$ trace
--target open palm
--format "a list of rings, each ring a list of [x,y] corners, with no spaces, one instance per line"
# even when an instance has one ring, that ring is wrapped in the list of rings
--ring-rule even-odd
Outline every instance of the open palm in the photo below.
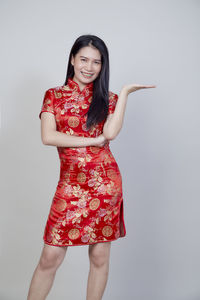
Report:
[[[122,88],[126,90],[128,94],[136,91],[142,89],[150,88],[154,88],[157,86],[155,85],[148,85],[132,84],[128,84],[130,85],[126,85]]]

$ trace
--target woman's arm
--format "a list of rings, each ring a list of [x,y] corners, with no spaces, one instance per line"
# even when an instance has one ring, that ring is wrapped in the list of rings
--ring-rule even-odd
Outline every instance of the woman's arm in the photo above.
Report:
[[[128,97],[128,93],[127,92],[123,87],[120,93],[116,104],[114,113],[113,114],[109,114],[103,128],[103,134],[107,139],[112,140],[118,135],[122,127],[123,123],[126,105]]]
[[[94,146],[98,146],[100,147],[104,145],[107,141],[103,134],[95,138],[74,136],[71,136],[56,130],[56,123],[55,118],[53,114],[49,112],[42,112],[41,117],[41,138],[44,145],[48,145],[60,147],[79,147]]]
[[[128,84],[130,85],[125,85],[121,90],[119,95],[118,100],[116,103],[115,109],[113,114],[108,115],[106,122],[104,124],[103,130],[103,134],[107,140],[113,140],[119,133],[122,127],[124,119],[125,110],[127,102],[128,96],[131,93],[136,91],[140,89],[150,88],[154,88],[157,86],[153,85],[146,85],[132,84]]]

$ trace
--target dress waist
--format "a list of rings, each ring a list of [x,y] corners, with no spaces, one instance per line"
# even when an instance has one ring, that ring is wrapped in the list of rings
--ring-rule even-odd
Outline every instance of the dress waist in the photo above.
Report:
[[[57,147],[58,152],[61,163],[66,164],[77,163],[84,164],[84,162],[88,164],[89,163],[98,163],[115,161],[115,160],[112,153],[110,149],[109,143],[108,143],[101,147],[94,146],[78,147]]]

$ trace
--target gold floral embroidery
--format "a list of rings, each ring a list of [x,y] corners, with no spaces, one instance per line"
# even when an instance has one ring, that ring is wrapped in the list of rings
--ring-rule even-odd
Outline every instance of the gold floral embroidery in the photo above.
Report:
[[[79,229],[75,228],[71,229],[68,233],[69,238],[73,240],[78,238],[80,234],[80,233]]]
[[[100,166],[97,166],[96,169],[91,169],[90,171],[90,175],[91,173],[92,177],[89,181],[88,179],[88,186],[92,187],[93,185],[94,189],[96,189],[100,186],[102,181],[103,181],[103,178],[101,176],[101,171]]]
[[[107,190],[108,194],[112,195],[113,193],[113,189],[115,189],[116,188],[114,183],[112,180],[109,185],[108,183],[107,186]]]
[[[63,89],[63,90],[67,91],[71,91],[70,87],[67,85],[66,85],[62,87]]]
[[[60,240],[60,236],[58,232],[60,231],[56,228],[53,228],[51,232],[52,242],[54,244],[58,244],[59,240]]]
[[[117,173],[116,175],[116,170],[112,169],[108,169],[107,172],[107,174],[108,178],[109,178],[114,181],[117,179],[118,175]]]
[[[77,212],[76,214],[75,212],[75,216],[72,220],[72,224],[79,223],[81,222],[81,217],[82,213],[81,212]]]
[[[78,162],[79,160],[78,167],[80,168],[81,167],[85,167],[87,162],[90,162],[92,159],[91,155],[87,154],[86,155],[85,157],[78,157]]]
[[[81,172],[79,173],[78,173],[77,177],[77,181],[80,183],[85,183],[86,179],[86,177],[85,173]]]
[[[57,97],[57,99],[62,97],[62,93],[61,92],[57,92],[55,89],[54,94],[56,99]]]
[[[70,111],[72,112],[70,113],[75,113],[73,112],[78,113],[79,113],[80,110],[79,105],[75,105],[74,103],[73,108],[72,107]],[[75,125],[74,127],[76,127]],[[73,127],[73,126],[72,125],[72,127]]]
[[[72,194],[76,197],[81,198],[85,200],[88,196],[89,192],[89,190],[81,189],[80,185],[78,183],[77,186],[73,186]],[[73,201],[70,202],[73,203]],[[76,202],[77,204],[77,201]]]
[[[78,126],[79,124],[79,118],[74,116],[70,116],[72,117],[69,117],[68,121],[68,125],[71,127],[73,127],[73,128]]]
[[[63,199],[58,199],[55,203],[55,209],[58,211],[62,211],[66,209],[67,205],[66,201]]]
[[[95,223],[91,223],[89,227],[89,225],[84,227],[84,232],[86,233],[82,236],[81,240],[86,243],[87,242],[91,243],[95,242],[96,237],[97,237],[95,233],[93,228],[91,227],[95,225]]]
[[[112,235],[113,231],[112,227],[107,225],[108,226],[104,226],[102,230],[102,234],[106,237],[108,237]]]
[[[89,106],[86,104],[82,104],[81,108],[82,106],[82,109],[87,109]]]
[[[89,148],[92,153],[96,154],[100,151],[100,147],[90,146]]]
[[[95,210],[99,207],[100,203],[100,200],[97,198],[95,198],[91,200],[89,204],[89,206],[91,210]]]
[[[104,221],[108,221],[107,220],[111,221],[112,219],[112,212],[108,210],[107,211],[107,215],[104,217]]]
[[[66,133],[68,135],[73,135],[74,133],[73,129],[69,128],[68,132],[67,130]]]

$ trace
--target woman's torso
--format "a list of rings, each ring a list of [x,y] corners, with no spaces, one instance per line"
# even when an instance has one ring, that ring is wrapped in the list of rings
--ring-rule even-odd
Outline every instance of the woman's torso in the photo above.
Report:
[[[77,83],[70,79],[69,79],[67,85],[63,86],[59,86],[51,89],[54,95],[54,108],[57,131],[64,133],[71,136],[88,137],[94,138],[98,136],[103,133],[103,128],[105,120],[98,124],[94,125],[88,130],[86,127],[86,120],[87,116],[85,115],[89,109],[90,104],[92,100],[92,95],[93,93],[92,88],[92,84],[87,85],[81,92]],[[114,161],[114,158],[110,150],[109,142],[101,147],[92,146],[80,147],[57,147],[60,159],[64,163],[68,162],[69,163],[75,162],[79,159],[86,160],[87,163],[92,162],[103,162],[107,156]],[[113,98],[115,94],[109,91],[109,98]]]

